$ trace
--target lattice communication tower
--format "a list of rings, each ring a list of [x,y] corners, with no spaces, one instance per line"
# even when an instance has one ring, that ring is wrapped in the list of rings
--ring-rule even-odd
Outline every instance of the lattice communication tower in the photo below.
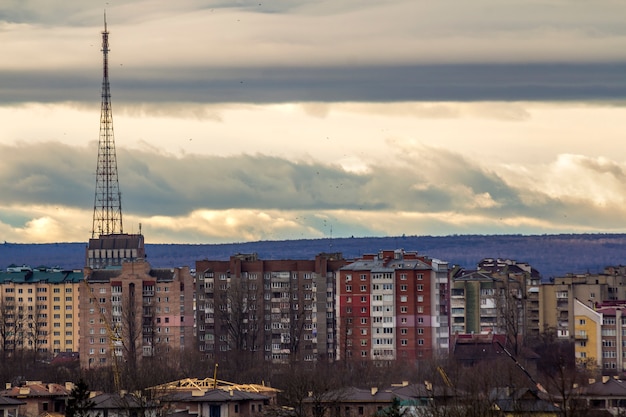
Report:
[[[108,54],[109,50],[107,25],[105,13],[104,18],[104,30],[102,34],[103,69],[102,94],[98,155],[96,178],[96,188],[95,192],[92,237],[103,235],[119,234],[123,233],[121,202],[121,195],[119,186],[111,104],[110,88],[108,72]]]

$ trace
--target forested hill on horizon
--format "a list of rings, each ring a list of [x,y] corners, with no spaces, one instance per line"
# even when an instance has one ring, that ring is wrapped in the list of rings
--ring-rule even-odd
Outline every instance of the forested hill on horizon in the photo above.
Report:
[[[220,244],[146,244],[147,261],[154,267],[171,267],[184,266],[195,267],[195,261],[204,259],[217,260],[227,260],[232,255],[239,253],[257,253],[261,259],[269,260],[282,259],[312,259],[318,254],[324,252],[338,252],[348,259],[355,258],[367,253],[376,253],[381,250],[402,249],[419,253],[470,269],[475,267],[482,258],[506,258],[529,263],[540,272],[544,279],[569,273],[602,272],[605,267],[626,264],[626,234],[559,234],[555,235],[473,235],[374,237],[358,238],[334,238],[251,242]],[[58,266],[65,269],[81,269],[85,263],[85,243],[16,244],[6,242],[0,246],[0,268],[4,269],[11,264],[37,266]]]

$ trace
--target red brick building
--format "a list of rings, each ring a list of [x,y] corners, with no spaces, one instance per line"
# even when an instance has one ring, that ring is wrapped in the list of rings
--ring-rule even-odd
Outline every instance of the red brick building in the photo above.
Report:
[[[85,269],[85,279],[87,283],[80,288],[80,361],[83,368],[112,365],[113,354],[127,363],[137,363],[145,357],[166,357],[171,361],[185,348],[195,348],[193,328],[194,324],[194,279],[188,267],[178,268],[152,268],[146,261],[124,262],[120,268],[110,269]]]

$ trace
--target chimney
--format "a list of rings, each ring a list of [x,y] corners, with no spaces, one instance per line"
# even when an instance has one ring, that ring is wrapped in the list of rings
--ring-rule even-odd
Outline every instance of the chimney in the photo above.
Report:
[[[378,393],[378,388],[376,387],[372,387],[371,390],[371,394],[372,396],[376,395],[377,391]]]
[[[5,389],[8,390],[12,388],[12,386],[10,382],[6,383],[5,384]]]

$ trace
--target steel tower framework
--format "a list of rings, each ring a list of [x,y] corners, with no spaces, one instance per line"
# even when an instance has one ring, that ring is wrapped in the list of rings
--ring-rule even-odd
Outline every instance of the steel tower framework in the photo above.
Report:
[[[123,233],[121,202],[118,177],[112,114],[109,78],[108,73],[108,54],[109,50],[107,25],[105,13],[104,18],[104,30],[102,34],[103,69],[102,93],[98,155],[92,233],[92,238],[97,236]]]

